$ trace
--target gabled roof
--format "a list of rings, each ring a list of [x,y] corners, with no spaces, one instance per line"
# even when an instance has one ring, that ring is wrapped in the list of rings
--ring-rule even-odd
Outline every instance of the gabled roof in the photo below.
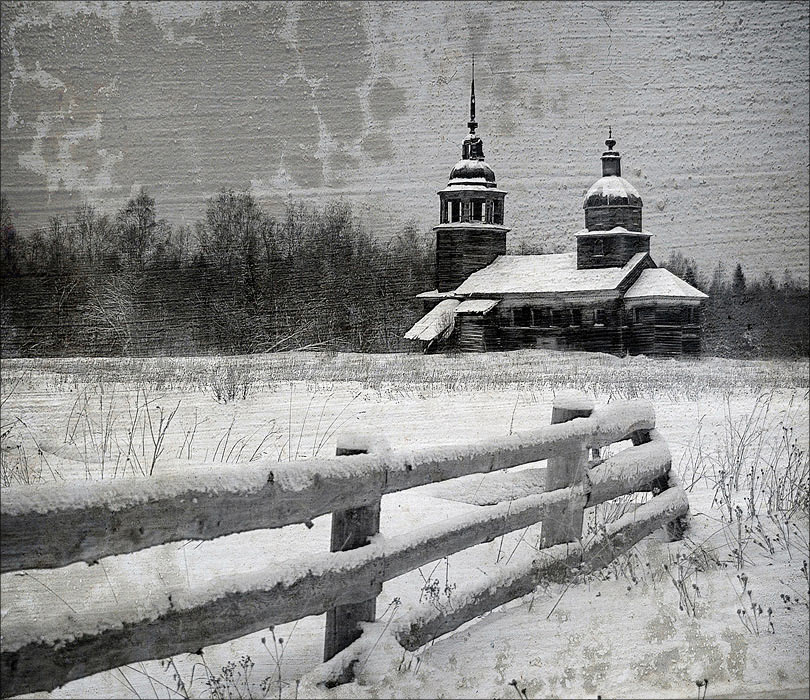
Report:
[[[614,267],[577,270],[575,253],[544,255],[506,255],[497,257],[490,265],[472,274],[455,290],[458,295],[483,294],[531,293],[544,293],[590,291],[607,291],[615,289],[646,257],[647,253],[637,253],[622,267]]]
[[[404,336],[406,339],[413,340],[429,341],[438,337],[448,330],[452,330],[453,320],[453,312],[460,302],[458,299],[445,299],[427,313],[418,321],[414,325]]]
[[[708,295],[698,290],[669,271],[663,268],[643,269],[638,279],[625,294],[625,299],[672,297],[678,298],[707,299]]]

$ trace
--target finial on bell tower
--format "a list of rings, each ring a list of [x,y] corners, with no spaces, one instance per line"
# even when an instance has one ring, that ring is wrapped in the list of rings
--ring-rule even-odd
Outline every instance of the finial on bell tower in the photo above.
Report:
[[[475,94],[474,71],[474,54],[472,60],[472,70],[470,100],[470,119],[467,125],[470,131],[464,140],[462,147],[462,159],[467,160],[484,160],[483,144],[480,138],[475,132],[478,126],[475,116]]]
[[[474,72],[474,55],[473,53],[472,60],[471,94],[470,97],[470,121],[467,123],[470,130],[470,134],[474,135],[478,124],[475,120],[475,95]]]

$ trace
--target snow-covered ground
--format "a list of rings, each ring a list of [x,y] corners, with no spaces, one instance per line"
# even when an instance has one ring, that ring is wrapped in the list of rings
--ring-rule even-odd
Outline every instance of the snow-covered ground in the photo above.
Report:
[[[654,535],[599,573],[571,583],[546,585],[411,654],[394,645],[385,630],[420,602],[451,610],[456,592],[536,553],[539,526],[464,551],[386,583],[378,602],[377,644],[357,666],[357,682],[329,690],[313,685],[323,646],[323,615],[205,649],[203,656],[179,655],[169,667],[157,660],[77,680],[49,694],[54,697],[296,697],[702,697],[708,679],[707,697],[806,697],[808,684],[808,363],[623,359],[597,354],[523,351],[471,356],[373,356],[296,353],[238,358],[111,360],[3,360],[3,483],[32,483],[66,479],[134,478],[186,469],[191,463],[332,455],[338,434],[351,431],[384,437],[393,448],[456,443],[548,425],[554,395],[571,387],[588,392],[599,405],[621,398],[646,397],[654,402],[658,428],[671,446],[673,465],[689,493],[691,518],[685,541],[669,543]],[[68,605],[79,614],[104,600],[145,604],[189,583],[329,549],[329,516],[305,525],[244,533],[208,542],[175,543],[101,561],[101,566],[74,564],[61,570],[2,575],[2,624],[31,619],[39,610]],[[502,494],[503,484],[496,473],[384,496],[380,532],[391,536],[479,508],[483,495]],[[619,507],[606,504],[587,516],[586,539],[597,525],[617,516]],[[169,424],[157,450],[148,427]],[[778,495],[781,506],[798,505],[788,520],[773,508]]]

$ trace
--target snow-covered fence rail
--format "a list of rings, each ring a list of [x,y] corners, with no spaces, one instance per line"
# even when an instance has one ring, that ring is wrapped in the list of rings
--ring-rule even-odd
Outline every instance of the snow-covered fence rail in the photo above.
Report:
[[[456,477],[502,469],[541,460],[576,449],[583,441],[596,448],[621,440],[630,433],[655,427],[652,407],[644,402],[621,402],[597,411],[590,418],[478,443],[448,447],[298,461],[281,464],[268,461],[236,466],[204,465],[181,475],[154,476],[147,480],[110,480],[44,484],[33,490],[23,486],[4,489],[0,510],[1,572],[31,568],[52,568],[80,561],[91,563],[105,556],[128,553],[169,542],[191,539],[206,540],[239,532],[308,522],[316,517],[339,510],[362,507],[376,502],[382,495]]]
[[[326,658],[334,656],[326,680],[346,677],[364,644],[362,624],[374,620],[374,601],[384,582],[430,562],[543,520],[565,524],[551,527],[547,543],[576,542],[551,547],[530,567],[513,571],[480,591],[468,591],[460,605],[446,616],[423,612],[395,630],[398,642],[411,649],[513,598],[532,590],[543,576],[556,575],[571,563],[605,563],[660,525],[675,522],[689,509],[684,491],[672,487],[602,534],[602,542],[579,545],[582,509],[637,490],[666,491],[669,487],[670,453],[656,430],[652,405],[642,400],[596,409],[555,405],[557,424],[500,439],[448,448],[394,452],[374,446],[368,454],[342,447],[337,458],[214,470],[211,466],[181,477],[6,489],[1,504],[3,571],[58,567],[184,539],[208,539],[236,532],[308,522],[320,515],[333,512],[333,551],[245,575],[237,572],[213,582],[194,582],[146,610],[124,604],[108,609],[99,603],[88,616],[46,614],[19,626],[4,625],[0,658],[3,696],[53,688],[68,681],[125,664],[192,651],[299,618],[327,612]],[[381,496],[428,483],[540,461],[548,458],[549,490],[495,505],[392,538],[375,537]],[[586,469],[587,450],[631,438],[636,445]]]

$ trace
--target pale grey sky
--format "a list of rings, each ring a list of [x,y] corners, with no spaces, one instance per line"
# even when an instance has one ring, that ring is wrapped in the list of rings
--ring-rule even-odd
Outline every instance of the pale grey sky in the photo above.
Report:
[[[2,8],[1,184],[23,232],[87,200],[112,213],[141,185],[156,197],[160,215],[176,224],[200,218],[205,198],[222,188],[251,188],[265,208],[279,213],[289,195],[317,205],[337,196],[351,200],[372,233],[388,237],[410,220],[425,231],[437,221],[438,199],[466,131],[470,57],[476,53],[477,113],[487,158],[507,196],[506,212],[510,246],[537,240],[573,247],[573,233],[583,226],[582,196],[599,174],[599,159],[610,124],[623,157],[623,173],[643,195],[645,228],[652,232],[653,257],[661,261],[674,249],[696,258],[707,275],[718,260],[780,275],[786,267],[806,281],[808,274],[808,7],[806,3],[665,2],[475,3],[3,3]]]

